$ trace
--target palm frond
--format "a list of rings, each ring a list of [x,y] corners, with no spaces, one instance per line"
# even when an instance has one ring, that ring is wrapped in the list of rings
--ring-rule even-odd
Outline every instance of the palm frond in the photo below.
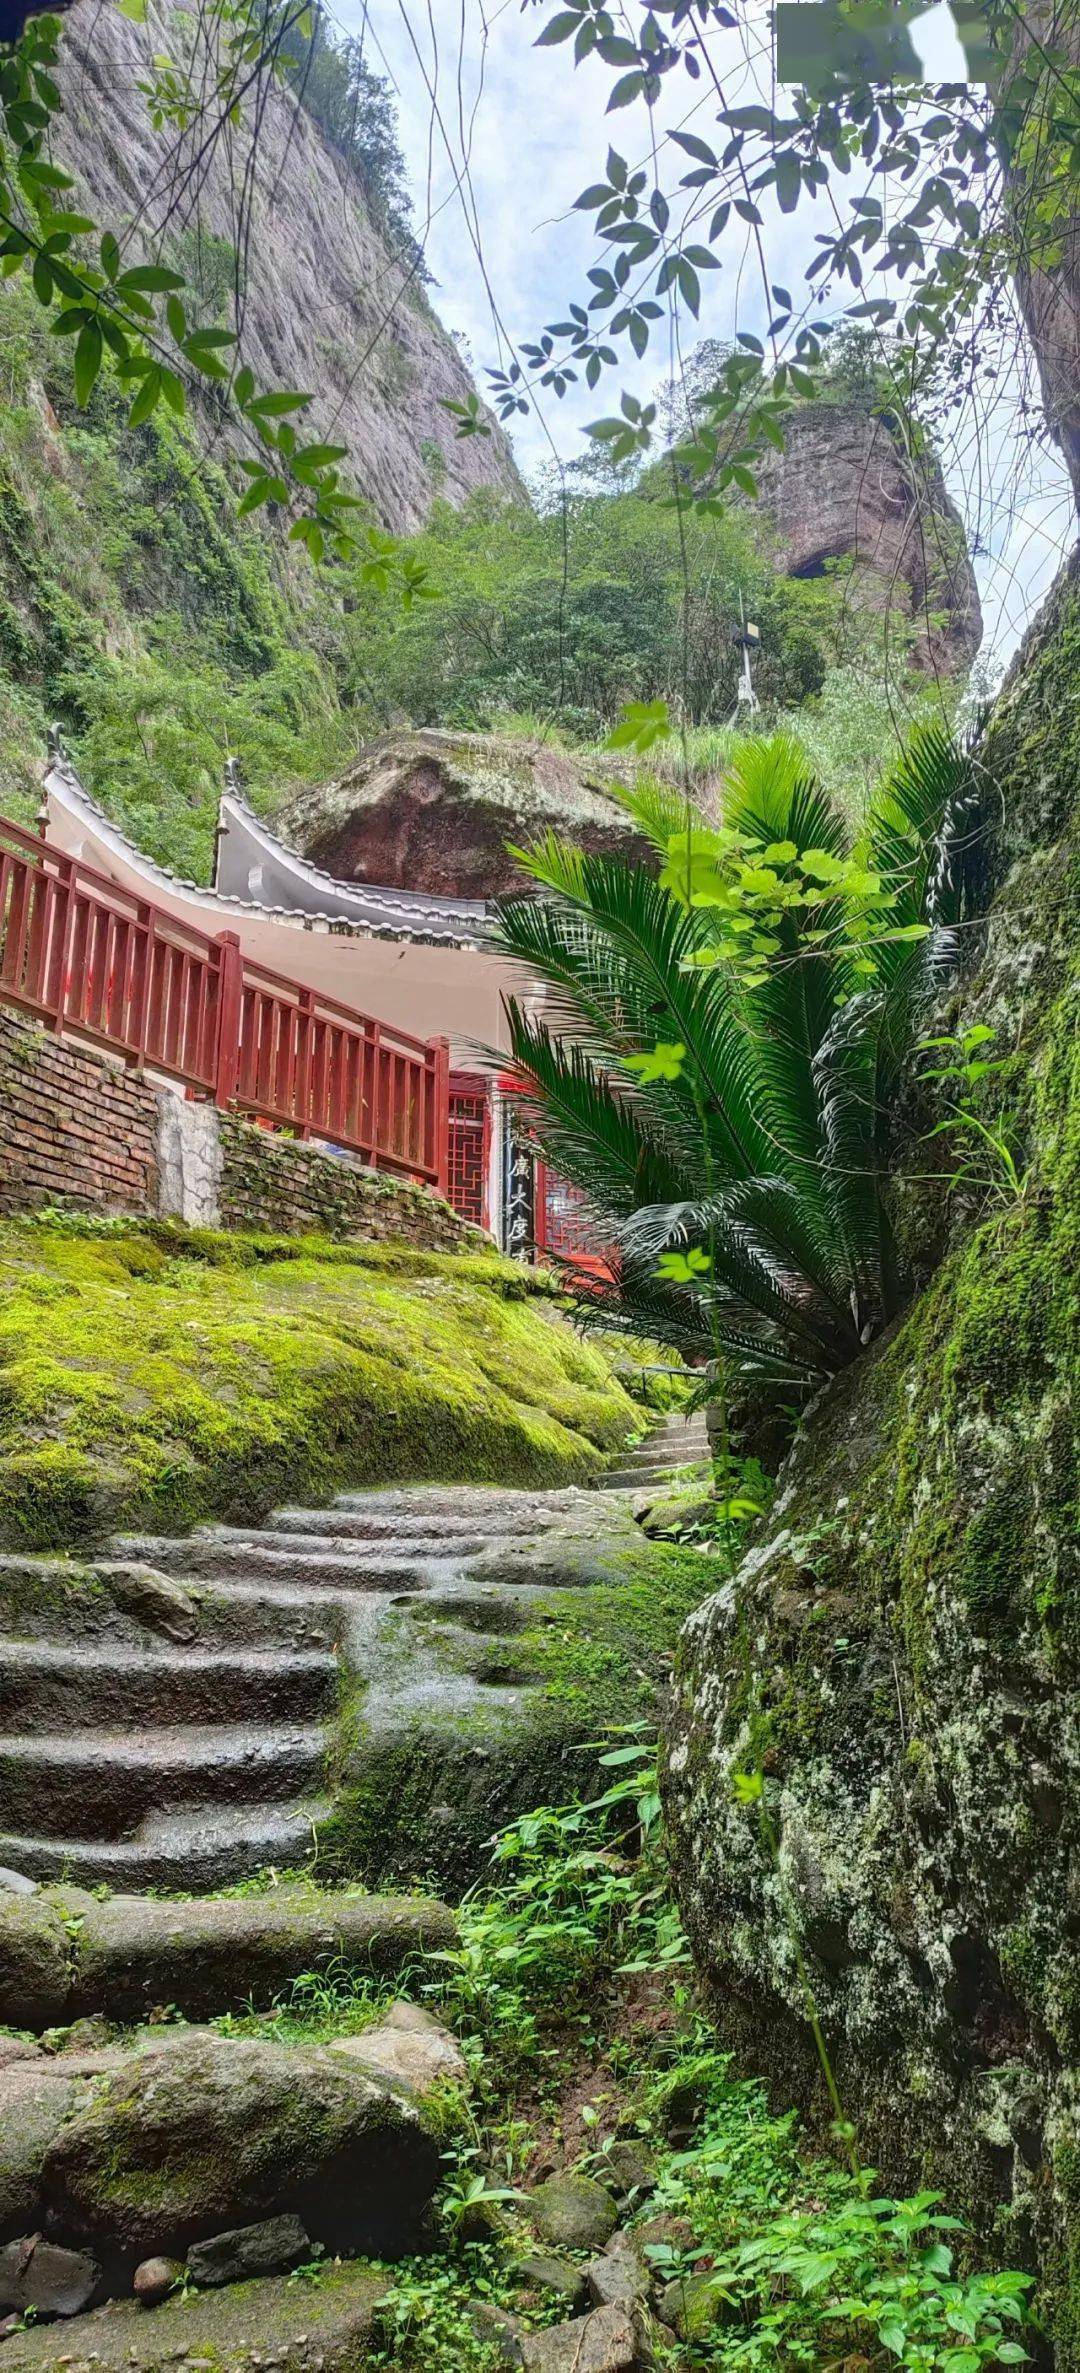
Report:
[[[717,944],[709,908],[688,909],[643,865],[584,852],[550,835],[527,854],[528,869],[546,896],[504,903],[497,911],[496,944],[546,985],[542,1019],[509,1004],[511,1043],[524,1114],[548,1161],[583,1194],[597,1240],[611,1248],[610,1275],[567,1274],[579,1323],[642,1333],[800,1398],[844,1364],[899,1305],[902,1281],[885,1191],[891,1106],[927,993],[956,952],[956,927],[970,910],[969,856],[978,831],[978,789],[972,756],[934,726],[917,734],[871,812],[858,851],[791,737],[742,741],[724,774],[724,820],[762,850],[780,842],[856,860],[880,877],[886,897],[870,986],[857,968],[849,901],[842,893],[814,907],[812,940],[799,910],[780,915],[766,977],[747,988],[727,959],[704,968],[694,960]],[[644,780],[621,801],[658,851],[686,827],[686,805],[679,792]],[[685,1049],[671,1076],[643,1079],[626,1065],[665,1042]],[[666,1280],[656,1274],[661,1253],[696,1247],[708,1253],[708,1265]]]
[[[641,776],[631,785],[614,785],[610,787],[612,794],[659,856],[666,861],[671,839],[687,829],[688,810],[691,824],[702,820],[698,804],[683,791],[652,776]]]
[[[569,999],[562,1016],[572,1028],[574,1006],[585,1013],[589,1028],[605,1030],[621,1056],[651,1050],[660,1040],[684,1045],[687,1057],[685,1082],[667,1102],[695,1113],[695,1134],[701,1142],[700,1106],[707,1107],[712,1158],[724,1177],[772,1167],[766,1157],[768,1137],[760,1122],[760,1082],[752,1045],[743,1026],[737,993],[724,970],[694,971],[691,960],[707,940],[702,918],[680,906],[646,871],[623,860],[589,854],[582,857],[578,930],[569,928],[568,902],[505,901],[496,908],[494,936],[502,951],[538,971]]]
[[[672,1169],[670,1147],[642,1124],[648,1110],[624,1095],[581,1045],[555,1040],[548,1028],[509,999],[506,1005],[520,1112],[544,1159],[587,1197],[602,1229],[644,1204],[671,1192]]]

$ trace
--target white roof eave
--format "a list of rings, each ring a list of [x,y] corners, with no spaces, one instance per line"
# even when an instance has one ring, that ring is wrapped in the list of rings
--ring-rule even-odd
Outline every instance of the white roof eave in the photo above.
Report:
[[[288,848],[232,793],[221,802],[221,821],[234,827],[285,872],[330,896],[330,906],[313,912],[306,906],[269,905],[181,877],[145,854],[86,790],[65,754],[51,754],[43,780],[46,801],[91,828],[98,842],[147,881],[148,895],[155,889],[186,893],[225,917],[249,915],[254,911],[293,927],[336,935],[465,948],[483,949],[489,937],[489,911],[484,901],[432,897],[396,889],[339,883]]]

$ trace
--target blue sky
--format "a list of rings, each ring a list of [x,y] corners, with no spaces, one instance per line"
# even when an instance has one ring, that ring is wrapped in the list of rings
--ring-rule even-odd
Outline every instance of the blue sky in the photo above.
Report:
[[[587,217],[572,211],[579,190],[601,176],[608,140],[634,165],[649,160],[652,141],[674,125],[712,131],[715,102],[687,79],[667,86],[655,126],[641,105],[605,116],[611,75],[592,60],[574,69],[569,48],[535,49],[535,36],[551,9],[516,0],[371,0],[366,22],[370,63],[390,76],[397,95],[401,133],[434,285],[432,297],[446,325],[465,337],[483,390],[485,367],[504,360],[507,340],[528,339],[580,295],[595,249]],[[987,631],[983,651],[996,668],[1007,657],[1065,556],[1074,533],[1071,491],[1058,457],[1026,443],[1018,430],[1019,383],[1000,381],[991,413],[958,415],[944,455],[948,479],[975,547]],[[584,387],[546,402],[542,417],[515,421],[512,431],[518,461],[527,475],[553,456],[570,461],[585,448],[584,424],[614,407],[620,389],[646,396],[671,370],[666,324],[662,344],[636,365],[629,354],[592,395]],[[742,225],[726,234],[722,270],[705,276],[700,335],[730,338],[738,328],[761,329],[761,291]],[[721,69],[733,104],[769,93],[769,16],[755,3],[746,29],[730,36]],[[794,217],[767,220],[765,239],[770,275],[796,291],[824,217],[803,205]],[[939,0],[911,28],[926,71],[934,79],[963,74],[963,60],[946,0]],[[360,31],[363,0],[334,0],[338,22]]]

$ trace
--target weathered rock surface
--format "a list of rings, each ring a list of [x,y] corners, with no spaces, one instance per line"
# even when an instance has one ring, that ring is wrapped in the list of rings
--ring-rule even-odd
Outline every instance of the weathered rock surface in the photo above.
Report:
[[[244,243],[243,355],[264,387],[313,391],[304,429],[346,444],[358,486],[385,525],[399,531],[421,524],[436,490],[453,502],[481,484],[522,491],[507,441],[495,423],[490,436],[458,440],[441,399],[463,400],[472,389],[468,371],[403,259],[396,257],[373,222],[359,185],[291,94],[271,80],[260,105],[258,155],[248,201],[254,236]],[[107,226],[122,234],[135,217],[154,259],[159,260],[159,229],[174,220],[178,179],[192,162],[188,147],[205,139],[205,126],[178,140],[170,122],[155,133],[140,89],[154,53],[170,50],[169,17],[153,6],[144,25],[84,0],[65,15],[61,83],[65,103],[56,147]],[[230,128],[199,161],[196,203],[182,217],[230,244],[237,240],[236,193],[246,168],[247,133]],[[206,422],[217,444],[222,427],[215,411]]]
[[[706,2272],[678,2277],[664,2286],[657,2308],[659,2319],[683,2340],[690,2343],[707,2341],[711,2333],[732,2315],[731,2306],[722,2289]]]
[[[631,2309],[646,2297],[649,2289],[649,2278],[644,2265],[630,2237],[617,2231],[604,2252],[590,2262],[586,2269],[586,2281],[590,2298],[595,2307],[622,2306]]]
[[[161,2256],[144,2259],[136,2268],[132,2280],[133,2295],[145,2307],[150,2308],[158,2305],[180,2286],[184,2275],[184,2266],[181,2260]]]
[[[587,2299],[587,2288],[582,2268],[572,2261],[547,2252],[535,2251],[514,2260],[513,2269],[516,2279],[527,2289],[550,2294],[567,2302],[569,2307],[585,2306]]]
[[[646,2143],[630,2138],[616,2137],[605,2147],[598,2171],[601,2179],[621,2202],[635,2196],[640,2200],[654,2188],[657,2175],[657,2162],[655,2154]]]
[[[286,2214],[215,2234],[189,2248],[186,2261],[187,2276],[199,2287],[210,2288],[263,2276],[286,2272],[310,2259],[313,2247],[308,2233],[296,2215]]]
[[[1037,363],[1046,420],[1071,477],[1075,505],[1080,511],[1080,215],[1074,207],[1071,213],[1054,211],[1054,238],[1049,242],[1024,238],[1021,243],[1021,265],[1015,276],[1018,295]],[[1052,0],[1031,0],[1016,22],[1018,58],[1039,73],[1041,60],[1024,54],[1028,43],[1044,56],[1050,51],[1055,61],[1050,71],[1056,79],[1060,71],[1056,61],[1063,53],[1072,72],[1080,62],[1080,30],[1074,12]],[[1017,215],[1022,223],[1030,219],[1033,192],[1025,187],[1020,145],[1014,163]],[[1046,204],[1045,161],[1036,150],[1037,204]],[[1059,194],[1068,192],[1068,183],[1058,182]]]
[[[59,2335],[45,2327],[18,2332],[4,2344],[4,2373],[54,2373],[62,2356],[65,2373],[176,2373],[177,2366],[212,2368],[214,2373],[241,2373],[272,2361],[278,2373],[354,2373],[365,2357],[384,2283],[364,2269],[329,2267],[317,2287],[291,2285],[287,2278],[265,2280],[167,2300],[150,2314],[136,2301],[118,2302],[92,2312]]]
[[[336,1963],[359,1975],[385,1977],[404,1967],[421,1951],[448,1948],[456,1933],[452,1913],[430,1898],[335,1894],[308,1886],[284,1886],[259,1896],[174,1902],[134,1896],[95,1897],[60,1887],[43,1887],[32,1899],[0,1896],[0,2019],[39,2029],[97,2011],[124,2022],[137,2021],[156,2006],[170,2004],[185,2015],[216,2014],[249,2003],[265,2008],[298,1975]]]
[[[852,562],[852,603],[911,623],[913,657],[920,664],[948,676],[968,667],[982,638],[982,620],[976,581],[962,524],[935,456],[910,454],[887,420],[856,405],[822,401],[793,412],[785,423],[785,451],[767,450],[756,466],[760,501],[776,526],[778,564],[792,577],[823,576],[830,561]]]
[[[983,743],[998,894],[979,961],[957,998],[954,1019],[996,1026],[995,1053],[1014,1058],[987,1091],[986,1116],[1009,1131],[1026,1174],[1022,1197],[929,1209],[905,1202],[918,1251],[949,1248],[906,1320],[825,1394],[790,1465],[764,1534],[732,1581],[689,1619],[681,1648],[664,1786],[683,1913],[722,2026],[774,2071],[789,2101],[802,2038],[805,2089],[818,2094],[788,1922],[794,1921],[841,2088],[868,2158],[895,2186],[941,2188],[999,2253],[1038,2261],[1060,2368],[1080,2365],[1075,2269],[1080,2260],[1080,1609],[1075,1529],[1080,1450],[1080,1062],[1076,1027],[1080,945],[1074,885],[1080,868],[1079,567],[1074,560],[1017,661]],[[761,1753],[784,1886],[778,1887],[753,1811],[737,1802],[732,1776]]]
[[[440,2171],[439,2149],[412,2107],[328,2051],[217,2037],[137,2056],[129,2069],[112,2073],[53,2137],[45,2153],[40,2185],[56,2226],[136,2261],[150,2254],[175,2255],[218,2231],[283,2213],[298,2215],[312,2237],[335,2249],[393,2256],[420,2242]]]
[[[644,856],[643,845],[601,779],[583,773],[580,761],[550,745],[472,733],[427,729],[393,734],[370,746],[342,777],[321,788],[298,789],[276,820],[281,836],[336,879],[484,899],[527,885],[506,846],[520,845],[553,828],[586,848]]]
[[[49,2318],[68,2318],[80,2314],[88,2305],[101,2278],[96,2260],[86,2252],[64,2249],[35,2233],[0,2247],[0,2306]]]
[[[552,2176],[536,2187],[528,2199],[527,2212],[537,2232],[557,2247],[603,2248],[614,2230],[617,2220],[617,2211],[611,2195],[601,2184],[585,2174],[563,2173]]]
[[[55,1900],[40,1891],[30,1895],[0,1892],[0,2018],[4,2023],[39,2030],[62,2021],[69,2002],[72,1938],[69,1926],[65,1926],[64,1909],[69,1900],[69,1890],[59,1890]],[[76,1920],[84,1907],[81,1900],[68,1916]]]
[[[66,2122],[89,2097],[89,2085],[73,2077],[60,2075],[43,2062],[12,2066],[0,2075],[0,2239],[23,2235],[38,2228],[43,2218],[42,2168],[47,2152]]]
[[[523,2336],[515,2320],[509,2313],[490,2301],[474,2301],[465,2311],[482,2345],[494,2348],[501,2363],[512,2366],[520,2366],[523,2360]]]
[[[528,2335],[523,2342],[523,2362],[531,2373],[631,2373],[631,2369],[647,2366],[651,2359],[646,2319],[638,2312],[632,2312],[621,2306],[603,2306],[582,2318]]]
[[[465,2085],[469,2077],[465,2057],[453,2036],[431,2014],[415,2003],[396,2002],[378,2022],[356,2035],[333,2039],[331,2048],[373,2076],[401,2087],[419,2099],[440,2084]]]

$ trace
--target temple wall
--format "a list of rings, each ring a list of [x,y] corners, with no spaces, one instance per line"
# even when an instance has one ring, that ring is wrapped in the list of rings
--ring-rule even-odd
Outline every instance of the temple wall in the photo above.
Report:
[[[478,1249],[489,1240],[425,1187],[260,1128],[207,1103],[193,1102],[88,1048],[57,1039],[38,1025],[0,1009],[0,1214],[28,1213],[49,1206],[102,1213],[178,1218],[193,1225],[402,1241],[425,1250]]]

